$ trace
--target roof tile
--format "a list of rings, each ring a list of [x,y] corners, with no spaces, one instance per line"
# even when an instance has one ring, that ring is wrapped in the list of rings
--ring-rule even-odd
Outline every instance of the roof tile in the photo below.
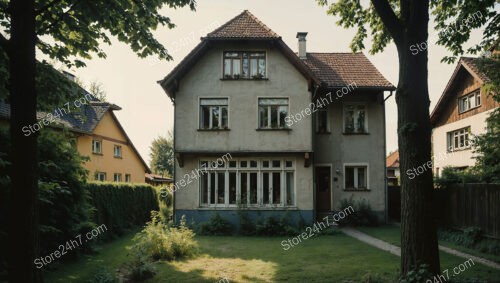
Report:
[[[206,38],[213,39],[266,39],[279,38],[281,37],[264,24],[252,14],[248,10],[244,10],[242,13],[227,22],[223,25],[207,35]]]

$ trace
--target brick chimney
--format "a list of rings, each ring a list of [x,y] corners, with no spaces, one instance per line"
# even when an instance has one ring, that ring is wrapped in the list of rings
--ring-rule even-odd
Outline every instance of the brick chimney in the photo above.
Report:
[[[300,59],[305,59],[307,58],[306,53],[307,55],[306,42],[306,37],[308,33],[306,32],[298,32],[296,38],[298,38],[298,55]]]

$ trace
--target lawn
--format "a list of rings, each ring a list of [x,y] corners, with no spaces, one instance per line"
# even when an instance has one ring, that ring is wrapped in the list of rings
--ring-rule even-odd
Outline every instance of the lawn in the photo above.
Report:
[[[199,254],[194,258],[171,262],[157,262],[155,266],[157,273],[155,277],[144,282],[216,282],[224,278],[232,282],[363,282],[369,276],[375,277],[384,282],[393,282],[399,267],[399,257],[377,249],[344,235],[340,234],[333,236],[322,236],[309,239],[284,252],[280,242],[287,238],[277,237],[214,237],[196,236],[200,246]],[[59,271],[46,274],[46,282],[88,282],[98,270],[104,266],[111,271],[118,269],[127,259],[127,247],[131,242],[131,234],[115,242],[105,245],[97,256],[86,258],[77,263],[69,264],[61,266]],[[476,264],[465,272],[463,276],[483,278],[493,282],[499,275],[493,270]],[[442,258],[443,268],[453,268],[465,260],[449,256]]]

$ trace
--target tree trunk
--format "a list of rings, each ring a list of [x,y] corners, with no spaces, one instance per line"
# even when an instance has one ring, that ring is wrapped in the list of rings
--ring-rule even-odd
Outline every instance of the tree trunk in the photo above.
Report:
[[[11,30],[8,50],[10,73],[10,91],[11,113],[10,128],[12,147],[12,159],[11,176],[12,188],[10,194],[10,199],[8,233],[8,272],[9,282],[41,282],[40,270],[35,267],[34,261],[38,254],[38,209],[37,162],[37,137],[36,133],[25,136],[21,129],[25,126],[33,125],[36,121],[35,63],[35,23],[34,0],[12,0],[10,3],[11,19]]]
[[[396,100],[398,107],[398,137],[400,160],[401,178],[401,274],[403,275],[422,264],[428,264],[431,272],[435,274],[440,273],[440,266],[437,239],[436,226],[434,220],[432,197],[433,184],[431,158],[431,127],[429,113],[430,102],[428,88],[428,53],[426,47],[428,36],[428,21],[429,17],[428,6],[428,1],[422,1],[422,6],[409,12],[408,24],[403,35],[402,41],[398,43],[399,67],[399,79]]]

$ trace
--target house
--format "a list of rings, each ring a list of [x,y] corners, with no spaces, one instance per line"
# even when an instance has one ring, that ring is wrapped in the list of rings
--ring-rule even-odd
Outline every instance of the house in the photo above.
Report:
[[[400,169],[399,156],[399,152],[400,151],[396,150],[395,151],[389,154],[386,159],[387,177],[387,181],[389,186],[399,186],[400,184]]]
[[[385,163],[385,119],[384,92],[396,89],[379,72],[362,53],[311,53],[306,50],[306,32],[298,32],[298,54],[291,50],[278,35],[246,10],[209,34],[159,83],[174,104],[174,146],[176,158],[174,200],[175,219],[179,219],[182,215],[198,223],[208,220],[215,211],[233,223],[238,223],[238,210],[245,210],[253,220],[286,215],[291,223],[302,219],[309,223],[327,216],[340,209],[340,201],[345,199],[366,200],[383,221],[386,213]]]
[[[482,85],[490,80],[484,73],[480,72],[477,66],[477,58],[462,57],[459,61],[435,108],[431,113],[433,157],[433,170],[435,176],[439,176],[443,168],[448,167],[452,167],[458,169],[464,169],[475,164],[474,156],[470,141],[473,136],[482,134],[487,131],[487,126],[486,119],[493,110],[499,107],[499,103],[481,89]]]
[[[140,183],[145,183],[145,174],[150,172],[149,168],[140,155],[113,112],[122,109],[116,105],[106,102],[99,101],[87,93],[83,98],[79,98],[70,104],[79,106],[72,109],[64,107],[55,109],[54,113],[37,112],[37,124],[23,127],[23,133],[27,135],[35,133],[45,126],[49,126],[55,129],[67,129],[74,137],[76,146],[79,153],[84,156],[88,156],[89,160],[83,165],[89,172],[89,180]],[[10,105],[0,99],[0,126],[7,126],[10,118]]]
[[[173,185],[173,179],[171,178],[156,174],[146,173],[145,176],[145,182],[153,186],[163,186],[171,188]]]

